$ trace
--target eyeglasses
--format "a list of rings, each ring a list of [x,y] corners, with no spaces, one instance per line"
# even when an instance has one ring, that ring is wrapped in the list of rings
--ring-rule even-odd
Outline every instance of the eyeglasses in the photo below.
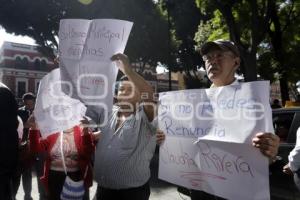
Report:
[[[214,51],[212,52],[207,54],[203,56],[202,57],[202,58],[204,62],[214,60],[214,59],[221,60],[227,56],[231,55],[232,56],[233,56],[230,51]]]

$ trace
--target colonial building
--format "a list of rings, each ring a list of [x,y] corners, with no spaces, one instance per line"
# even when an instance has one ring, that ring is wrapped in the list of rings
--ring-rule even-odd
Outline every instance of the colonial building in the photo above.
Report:
[[[36,94],[37,92],[40,80],[49,72],[58,66],[53,63],[53,61],[44,56],[38,51],[36,46],[17,43],[9,42],[4,42],[0,50],[0,81],[9,87],[19,100],[25,92],[31,92]],[[151,66],[147,64],[145,65],[142,63],[131,63],[136,72],[140,74],[152,85],[156,92],[161,92],[169,90],[169,86],[168,73],[157,74],[155,67]],[[177,73],[172,73],[172,90],[178,90],[179,86],[178,82],[179,76]]]
[[[10,42],[4,42],[0,50],[0,81],[6,85],[13,91],[17,98],[21,98],[23,94],[27,92],[31,92],[36,94],[38,87],[40,81],[43,76],[53,69],[57,67],[52,61],[38,52],[36,46],[22,44]]]

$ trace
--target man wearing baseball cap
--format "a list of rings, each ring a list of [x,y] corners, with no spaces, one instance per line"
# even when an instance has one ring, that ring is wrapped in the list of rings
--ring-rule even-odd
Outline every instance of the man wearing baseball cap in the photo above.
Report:
[[[234,75],[237,69],[239,68],[241,60],[239,51],[237,47],[233,42],[226,40],[218,40],[205,43],[200,49],[200,53],[205,63],[205,67],[207,75],[210,80],[213,83],[211,87],[218,87],[222,86],[239,84]],[[256,134],[252,141],[253,146],[260,149],[261,152],[271,160],[275,158],[277,154],[279,145],[279,137],[272,133],[261,132]],[[211,195],[201,191],[191,190],[191,200],[201,200],[222,199],[222,198]]]
[[[206,43],[201,47],[200,52],[205,63],[205,68],[209,79],[213,82],[213,86],[216,87],[228,85],[234,83],[235,79],[234,75],[236,71],[240,65],[240,55],[238,49],[233,42],[225,40],[218,40]]]

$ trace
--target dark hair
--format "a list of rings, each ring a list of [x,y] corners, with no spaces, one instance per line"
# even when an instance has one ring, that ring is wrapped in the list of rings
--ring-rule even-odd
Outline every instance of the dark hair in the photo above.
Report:
[[[125,75],[123,75],[119,80],[119,82],[125,81],[129,81],[128,77]]]
[[[274,99],[273,102],[275,104],[279,104],[280,103],[278,99]]]
[[[29,93],[25,93],[22,97],[22,99],[23,101],[28,100],[35,100],[36,98],[34,94],[30,92]]]
[[[121,82],[125,81],[129,81],[128,77],[125,75],[124,75],[119,78],[119,79],[115,84],[115,89],[114,94],[117,95],[119,87]]]

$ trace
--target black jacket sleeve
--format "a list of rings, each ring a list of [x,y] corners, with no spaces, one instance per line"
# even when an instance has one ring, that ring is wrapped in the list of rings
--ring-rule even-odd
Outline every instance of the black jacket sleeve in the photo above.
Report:
[[[0,159],[0,177],[9,174],[13,173],[17,165],[18,153],[18,132],[17,134],[18,121],[17,116],[18,106],[15,98],[11,91],[7,88],[0,86]]]

